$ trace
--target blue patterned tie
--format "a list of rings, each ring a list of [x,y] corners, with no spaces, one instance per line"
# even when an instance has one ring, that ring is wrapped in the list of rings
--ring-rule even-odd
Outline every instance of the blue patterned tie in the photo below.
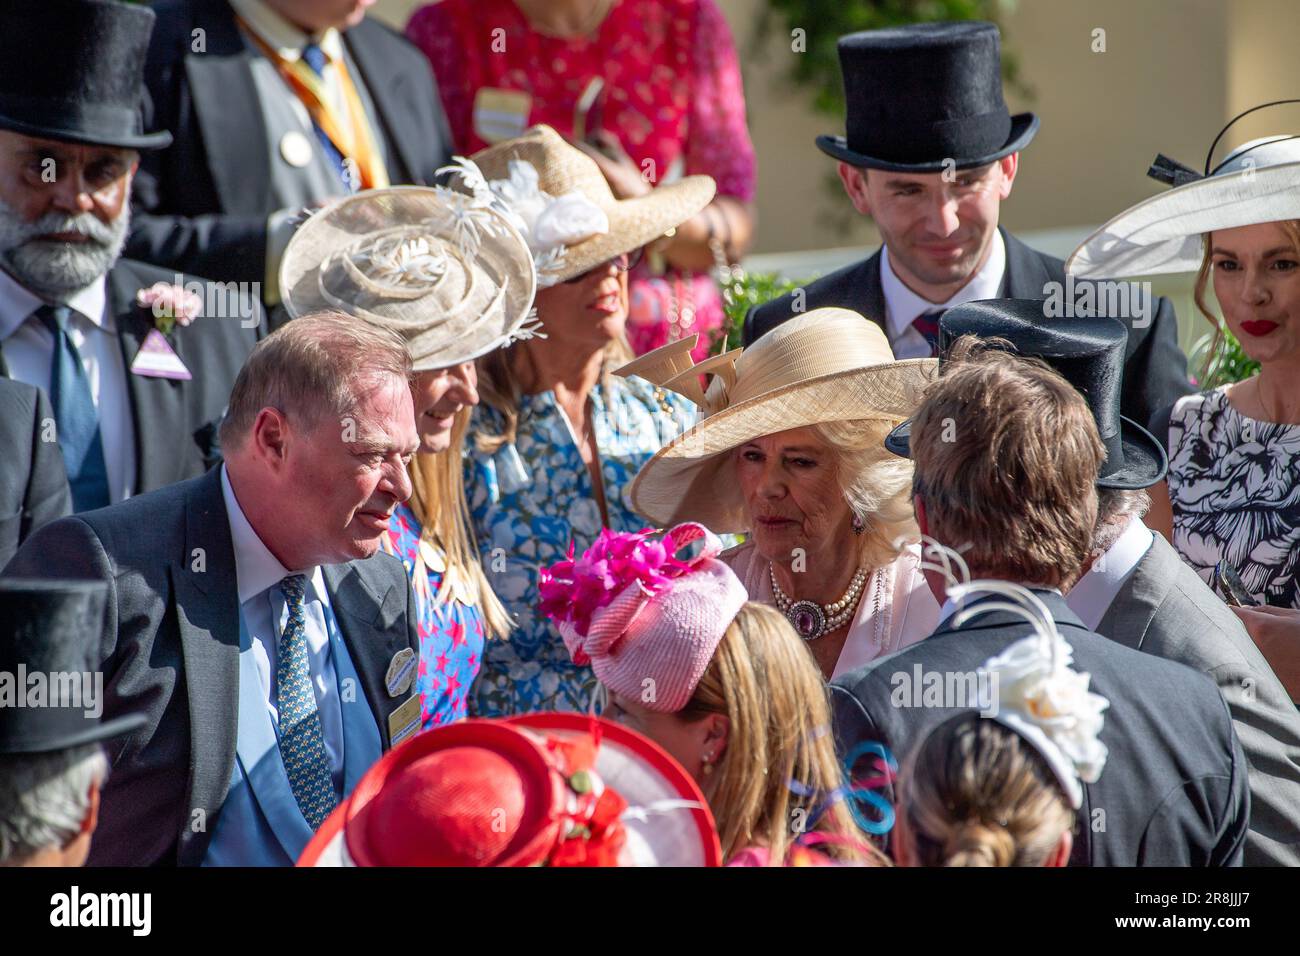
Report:
[[[352,192],[354,187],[347,173],[343,155],[320,126],[313,121],[313,128],[326,156],[330,161],[347,191]],[[322,48],[314,42],[310,42],[302,49],[302,59],[315,73],[323,79],[327,58]]]
[[[50,396],[54,412],[58,440],[68,477],[75,511],[79,512],[107,506],[109,502],[108,480],[97,411],[95,407],[88,378],[79,353],[68,332],[68,324],[72,311],[69,306],[44,304],[33,313],[52,333],[54,340],[50,376]]]
[[[912,321],[911,325],[926,341],[929,345],[931,350],[931,357],[937,357],[939,353],[939,322],[946,309],[936,309],[925,312]]]
[[[337,797],[332,780],[309,667],[304,608],[305,575],[285,576],[280,585],[286,600],[288,619],[279,644],[277,670],[277,706],[279,725],[279,747],[291,788],[302,814],[313,830],[317,829],[337,804]]]

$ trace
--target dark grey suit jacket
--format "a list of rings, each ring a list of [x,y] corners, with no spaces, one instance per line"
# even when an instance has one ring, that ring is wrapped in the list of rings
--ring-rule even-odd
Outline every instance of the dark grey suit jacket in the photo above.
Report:
[[[1241,864],[1251,807],[1246,761],[1225,703],[1212,682],[1190,668],[1124,647],[1086,629],[1055,592],[1037,591],[1074,653],[1073,668],[1091,674],[1090,689],[1110,700],[1100,738],[1110,752],[1098,782],[1083,785],[1084,801],[1077,813],[1072,865],[1113,866],[1229,866]],[[931,637],[838,678],[830,685],[837,748],[844,755],[861,741],[883,743],[902,762],[935,726],[958,713],[979,706],[896,707],[893,696],[903,674],[910,680],[919,666],[923,673],[973,674],[985,661],[1032,631],[1023,619],[1002,610],[981,614],[955,629],[947,618]],[[885,798],[897,804],[892,787]]]
[[[1177,319],[1169,299],[1160,296],[1154,304],[1155,314],[1148,325],[1124,321],[1128,334],[1121,400],[1121,413],[1145,427],[1157,412],[1193,391],[1187,375],[1186,359],[1178,344]],[[855,310],[884,328],[886,315],[879,250],[870,257],[818,278],[804,287],[803,311],[832,306]],[[1006,250],[1006,271],[1000,298],[1045,299],[1044,286],[1050,282],[1065,284],[1064,262],[1029,247],[1001,228]],[[795,314],[792,292],[750,310],[745,319],[742,340],[745,346]]]
[[[1152,546],[1118,593],[1099,624],[1099,631],[1120,644],[1193,667],[1214,680],[1226,702],[1247,761],[1251,796],[1250,830],[1245,843],[1245,865],[1300,865],[1300,713],[1239,620],[1158,533]]]
[[[88,862],[94,865],[199,864],[203,859],[232,778],[237,742],[240,625],[233,546],[217,468],[206,475],[105,508],[56,521],[31,536],[4,572],[4,577],[101,579],[110,585],[103,629],[88,639],[99,642],[95,659],[104,662],[104,719],[135,711],[147,715],[146,727],[108,744],[112,765]],[[414,597],[400,560],[380,552],[375,558],[322,568],[332,609],[387,750],[389,746],[388,716],[406,700],[388,696],[384,675],[393,656],[404,647],[419,651]]]
[[[265,318],[259,303],[246,296],[228,295],[203,281],[205,309],[235,314],[203,315],[186,327],[177,326],[169,337],[173,349],[193,376],[189,381],[135,375],[128,370],[156,321],[151,312],[135,303],[137,292],[159,282],[187,286],[201,281],[128,259],[119,259],[106,276],[108,307],[114,318],[126,371],[126,385],[135,433],[136,493],[148,492],[203,473],[220,458],[216,434],[236,378],[251,349],[266,332]],[[9,370],[0,351],[0,375],[9,376]]]
[[[227,0],[165,0],[152,4],[157,16],[144,76],[153,109],[149,128],[170,130],[175,140],[169,148],[144,153],[133,186],[133,215],[127,255],[224,282],[264,282],[266,266],[267,218],[274,210],[265,130],[251,63],[255,55],[245,45]],[[376,135],[383,138],[393,162],[388,175],[394,184],[431,185],[436,171],[451,156],[452,140],[428,60],[419,49],[383,24],[369,17],[342,35],[377,110]],[[206,40],[202,52],[194,50],[195,30]]]
[[[53,421],[53,413],[47,397],[36,387],[0,377],[0,452],[4,453],[0,467],[0,569],[4,566],[27,537],[45,523],[71,513],[71,500],[63,461],[57,443],[45,440],[45,423]]]

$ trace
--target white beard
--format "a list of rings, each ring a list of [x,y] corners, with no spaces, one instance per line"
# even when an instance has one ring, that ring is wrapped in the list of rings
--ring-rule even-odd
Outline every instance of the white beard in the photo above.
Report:
[[[53,301],[65,301],[103,276],[119,258],[126,239],[130,218],[129,204],[125,204],[116,220],[107,225],[89,212],[73,215],[51,211],[32,223],[27,223],[10,207],[0,200],[0,264],[30,291]],[[89,237],[85,243],[50,242],[35,237],[62,232],[77,232]]]

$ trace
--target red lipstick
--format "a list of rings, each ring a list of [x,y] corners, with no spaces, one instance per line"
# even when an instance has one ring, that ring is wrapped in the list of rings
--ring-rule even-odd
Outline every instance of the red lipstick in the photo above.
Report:
[[[1241,323],[1242,329],[1248,334],[1252,336],[1259,337],[1267,335],[1275,330],[1279,327],[1278,323],[1267,320],[1249,320]]]

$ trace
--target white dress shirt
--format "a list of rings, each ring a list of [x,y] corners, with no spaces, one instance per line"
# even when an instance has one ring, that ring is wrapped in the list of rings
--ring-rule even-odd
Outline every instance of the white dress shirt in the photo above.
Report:
[[[126,378],[128,374],[114,318],[108,314],[106,281],[103,277],[65,302],[73,311],[68,323],[69,336],[79,352],[98,415],[111,502],[115,503],[133,495],[136,478],[135,431]],[[10,377],[50,392],[54,335],[33,313],[45,302],[4,271],[0,269],[0,341]]]
[[[1089,629],[1095,631],[1121,588],[1135,570],[1137,565],[1150,549],[1153,542],[1153,534],[1138,517],[1132,517],[1125,530],[1106,553],[1102,555],[1066,595],[1066,603]]]
[[[881,246],[881,278],[886,310],[886,330],[896,359],[923,358],[930,357],[930,347],[924,338],[910,323],[926,312],[938,309],[948,309],[967,302],[997,298],[1002,286],[1006,265],[1005,243],[1000,231],[995,230],[989,255],[983,267],[957,292],[945,302],[939,303],[930,302],[909,288],[896,274],[892,268],[887,246]]]
[[[266,547],[243,513],[223,465],[221,474],[222,488],[234,550],[238,598],[244,624],[252,640],[251,648],[272,722],[278,728],[276,669],[278,642],[288,619],[287,602],[278,584],[290,573]],[[322,728],[325,747],[335,788],[341,792],[344,754],[342,715],[329,637],[333,616],[321,571],[319,566],[300,571],[308,580],[304,595],[304,614],[310,673]]]

